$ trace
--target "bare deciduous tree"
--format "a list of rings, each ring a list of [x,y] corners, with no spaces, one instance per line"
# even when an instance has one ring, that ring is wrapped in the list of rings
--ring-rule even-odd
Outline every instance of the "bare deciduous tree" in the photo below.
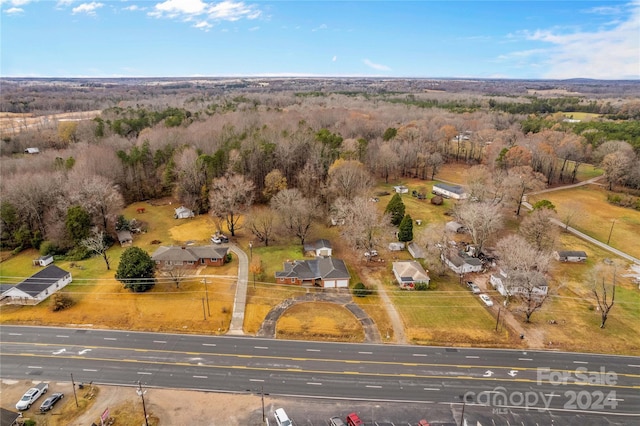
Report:
[[[240,227],[239,222],[242,215],[249,209],[252,204],[254,196],[254,184],[241,175],[233,174],[218,178],[213,180],[210,195],[211,214],[226,221],[227,228],[233,237],[235,233]]]
[[[301,191],[295,188],[284,190],[276,194],[271,200],[270,206],[279,215],[283,227],[286,232],[293,233],[296,237],[300,239],[300,243],[303,244],[311,228],[313,221],[317,216],[317,206],[314,200],[304,197]]]
[[[181,283],[190,277],[191,273],[191,268],[189,268],[184,265],[168,265],[163,268],[161,272],[166,277],[175,284],[177,289],[179,289]]]
[[[266,208],[254,208],[247,220],[246,226],[256,238],[267,246],[273,238],[275,231],[276,222],[278,218],[276,214],[273,210]]]
[[[344,225],[340,227],[340,235],[355,249],[361,249],[365,251],[370,251],[380,247],[393,233],[389,215],[381,213],[374,203],[370,202],[364,197],[356,197],[351,200],[344,198],[340,198],[334,203],[333,208],[337,217],[344,220]]]
[[[521,166],[510,168],[504,183],[507,197],[516,204],[516,215],[519,216],[523,199],[526,193],[532,191],[537,191],[543,189],[546,185],[546,178],[541,174],[533,171],[533,169],[529,166]]]
[[[100,226],[107,234],[114,224],[117,216],[124,205],[124,201],[121,194],[110,180],[104,177],[97,175],[90,175],[85,171],[74,171],[69,177],[67,184],[68,199],[69,205],[78,204],[84,208],[92,215],[94,222]]]
[[[371,187],[373,182],[370,174],[366,169],[363,164],[358,161],[352,160],[346,160],[338,159],[333,163],[329,169],[328,174],[329,187],[336,198],[343,197],[349,200],[353,199],[356,195],[364,193]]]
[[[615,303],[616,281],[616,276],[618,265],[615,264],[611,265],[600,265],[593,270],[593,280],[592,293],[596,301],[601,318],[600,328],[604,328],[611,310]]]
[[[520,234],[540,252],[549,252],[553,251],[555,245],[559,234],[559,229],[552,221],[556,216],[555,212],[548,208],[538,208],[530,212],[523,220],[519,228]]]
[[[110,269],[110,258],[107,253],[109,246],[106,241],[105,232],[101,230],[99,231],[95,228],[94,228],[91,235],[80,243],[89,250],[103,257],[108,271]]]
[[[520,302],[521,308],[525,316],[525,322],[529,322],[533,313],[543,306],[548,297],[549,291],[545,277],[551,258],[551,254],[539,251],[519,235],[511,235],[502,239],[497,243],[496,248],[500,259],[499,264],[507,276],[505,289],[507,293],[507,298],[513,297]]]
[[[503,225],[503,220],[502,215],[498,206],[487,202],[465,202],[457,205],[454,214],[456,218],[464,227],[468,229],[474,243],[478,248],[477,252],[480,253],[488,239],[492,237]]]

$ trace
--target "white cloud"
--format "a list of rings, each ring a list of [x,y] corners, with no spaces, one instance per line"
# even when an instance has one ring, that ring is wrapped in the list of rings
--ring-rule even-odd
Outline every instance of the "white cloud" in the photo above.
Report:
[[[199,16],[206,15],[207,19],[215,21],[237,21],[241,19],[256,19],[261,15],[261,11],[250,5],[247,5],[243,2],[238,2],[227,0],[217,3],[211,3],[200,0],[168,0],[156,4],[153,11],[149,13],[150,16],[158,18],[177,18],[186,21],[191,21],[194,17]]]
[[[321,24],[321,25],[317,27],[312,29],[311,31],[315,32],[317,31],[329,29],[327,28],[329,27],[325,24]]]
[[[56,7],[65,7],[71,5],[75,1],[77,0],[58,0],[57,4],[56,2]]]
[[[213,27],[214,26],[206,21],[200,21],[193,25],[194,28],[202,29],[207,30]]]
[[[374,69],[382,71],[386,71],[391,70],[391,68],[385,65],[379,64],[373,62],[368,59],[364,59],[363,62],[366,65]]]
[[[12,7],[10,8],[5,10],[5,13],[8,14],[19,14],[24,12],[24,9],[16,7]]]
[[[92,2],[90,3],[84,3],[72,9],[72,14],[86,13],[86,14],[90,15],[94,15],[96,14],[96,10],[104,6],[104,3]]]
[[[539,43],[534,49],[512,52],[497,57],[501,61],[509,61],[518,67],[538,68],[542,71],[541,78],[572,78],[621,79],[640,79],[640,0],[626,5],[617,20],[610,23],[605,27],[591,27],[587,29],[562,29],[556,28],[522,32],[518,34],[529,41]],[[594,10],[599,14],[615,12],[610,8]]]
[[[336,62],[338,58],[336,57],[338,56],[333,56],[332,61],[332,62]]]
[[[32,1],[33,0],[11,0],[7,2],[13,6],[17,7],[21,6],[26,5]]]
[[[249,28],[249,31],[257,31],[261,28],[259,26],[256,26]]]
[[[147,9],[144,7],[140,7],[136,5],[130,5],[132,6],[128,6],[124,8],[123,9],[123,10],[128,11],[136,11],[143,10]]]

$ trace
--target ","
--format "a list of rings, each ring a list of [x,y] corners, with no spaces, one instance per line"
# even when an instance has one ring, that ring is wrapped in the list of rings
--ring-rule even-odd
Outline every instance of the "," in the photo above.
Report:
[[[482,301],[488,306],[493,306],[493,302],[489,296],[485,294],[480,294],[479,296]]]
[[[54,393],[43,402],[40,407],[40,411],[43,412],[51,410],[58,401],[64,398],[64,394],[62,393]]]

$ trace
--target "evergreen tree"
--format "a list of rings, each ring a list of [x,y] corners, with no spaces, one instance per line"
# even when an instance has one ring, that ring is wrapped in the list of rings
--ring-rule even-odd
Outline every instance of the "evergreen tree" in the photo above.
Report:
[[[396,192],[389,202],[385,210],[385,214],[390,214],[391,218],[391,223],[395,226],[399,226],[405,214],[405,206],[399,194]]]
[[[74,243],[78,243],[88,237],[91,231],[91,216],[82,206],[73,206],[68,209],[65,223],[68,234],[70,238]]]
[[[155,283],[155,264],[147,252],[138,247],[130,247],[124,251],[121,256],[117,271],[115,278],[123,283],[125,288],[135,292],[143,292],[152,288]]]
[[[410,215],[408,214],[403,217],[403,218],[399,226],[398,237],[399,242],[409,242],[413,240],[413,221]]]

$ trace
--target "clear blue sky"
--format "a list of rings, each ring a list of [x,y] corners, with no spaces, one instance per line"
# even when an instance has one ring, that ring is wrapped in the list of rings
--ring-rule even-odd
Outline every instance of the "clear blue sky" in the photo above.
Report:
[[[562,78],[640,79],[640,0],[620,1],[429,1],[256,1],[169,0],[163,1],[91,0],[0,0],[0,76],[5,77],[118,77],[267,76],[376,76],[401,77]]]

